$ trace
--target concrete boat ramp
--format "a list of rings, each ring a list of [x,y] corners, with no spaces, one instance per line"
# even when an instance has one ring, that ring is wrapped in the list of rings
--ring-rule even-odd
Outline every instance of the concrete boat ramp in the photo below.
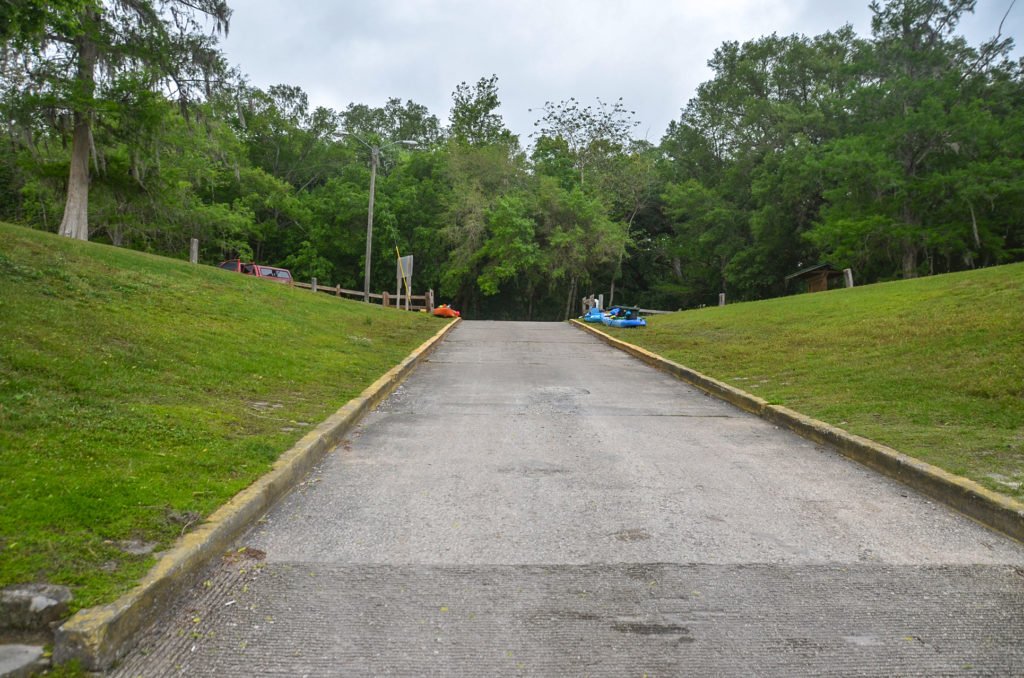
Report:
[[[407,380],[168,609],[133,651],[108,672],[112,676],[618,676],[1024,675],[1024,547],[834,452],[716,399],[565,324],[462,322]]]

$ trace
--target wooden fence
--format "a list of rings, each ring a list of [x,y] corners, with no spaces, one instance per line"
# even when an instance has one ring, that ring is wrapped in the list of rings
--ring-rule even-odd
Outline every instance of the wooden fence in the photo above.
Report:
[[[379,303],[385,307],[393,307],[406,310],[432,312],[434,308],[434,291],[428,289],[424,295],[391,295],[386,291],[379,294],[373,293],[369,294],[370,303]],[[333,287],[322,286],[318,285],[317,279],[313,278],[311,283],[304,283],[291,280],[293,286],[311,290],[315,293],[320,292],[341,296],[354,297],[362,300],[365,292],[345,289],[339,286]],[[198,264],[199,243],[198,239],[192,238],[190,242],[190,248],[189,261],[194,264]]]
[[[582,314],[586,315],[591,308],[595,308],[603,309],[604,295],[602,294],[597,296],[593,295],[581,299]],[[644,315],[659,314],[666,314],[673,313],[673,311],[646,309],[637,309],[639,313]]]
[[[407,310],[432,312],[434,308],[434,295],[433,290],[428,290],[424,295],[409,295],[405,294],[395,295],[385,291],[381,293],[369,293],[370,303],[378,303],[385,307],[392,307]],[[311,290],[315,293],[320,292],[334,295],[338,297],[352,297],[362,300],[364,296],[363,291],[345,289],[340,286],[332,287],[319,285],[315,277],[311,283],[305,283],[293,281],[293,286]]]

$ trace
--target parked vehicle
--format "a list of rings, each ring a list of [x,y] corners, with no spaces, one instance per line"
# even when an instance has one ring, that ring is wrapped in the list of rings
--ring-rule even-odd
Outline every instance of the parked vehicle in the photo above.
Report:
[[[239,259],[233,259],[222,262],[218,266],[219,268],[231,271],[252,274],[252,270],[253,264],[249,263],[244,263]]]
[[[254,275],[263,278],[268,278],[278,282],[283,282],[291,285],[293,280],[289,270],[282,268],[259,265],[254,266],[255,271]]]
[[[250,262],[243,262],[239,259],[231,259],[221,263],[217,266],[222,269],[268,279],[289,284],[293,282],[292,276],[289,270],[283,268],[261,265]]]

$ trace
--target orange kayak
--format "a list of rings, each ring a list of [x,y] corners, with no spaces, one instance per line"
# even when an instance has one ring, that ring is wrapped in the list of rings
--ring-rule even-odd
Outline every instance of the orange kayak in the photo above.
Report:
[[[445,317],[450,318],[455,317],[459,317],[460,315],[459,311],[454,310],[447,305],[443,304],[433,310],[433,315],[441,317]]]

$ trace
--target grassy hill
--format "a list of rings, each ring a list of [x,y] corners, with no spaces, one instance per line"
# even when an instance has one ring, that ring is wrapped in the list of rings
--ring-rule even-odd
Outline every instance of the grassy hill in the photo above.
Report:
[[[1024,478],[1024,263],[960,273],[649,317],[647,329],[612,331],[616,336],[761,397],[872,439],[1022,501]]]
[[[268,469],[277,456],[442,327],[443,321],[425,314],[384,309],[188,263],[0,224],[0,511],[0,585],[44,580],[74,586],[77,608],[109,600],[132,585],[152,563],[152,556],[128,552],[142,542],[163,548]]]
[[[267,469],[278,455],[441,327],[439,319],[345,301],[210,268],[0,224],[0,525],[0,585],[42,580],[74,586],[77,607],[105,602],[131,586],[152,563],[152,556],[129,553],[137,542],[163,548]],[[1024,264],[654,317],[647,329],[612,331],[619,336],[748,391],[891,446],[1022,500],[1024,477]]]

